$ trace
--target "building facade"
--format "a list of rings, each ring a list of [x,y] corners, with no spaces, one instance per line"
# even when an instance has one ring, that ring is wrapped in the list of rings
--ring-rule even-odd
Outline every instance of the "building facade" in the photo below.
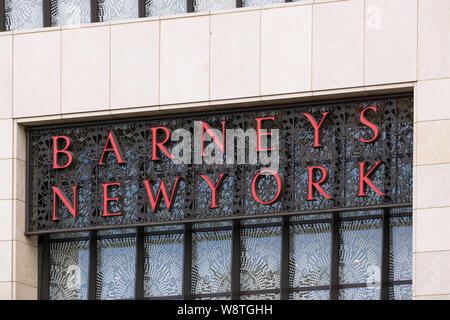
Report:
[[[205,1],[92,1],[0,0],[0,173],[4,180],[0,187],[0,299],[446,299],[450,297],[450,217],[450,147],[450,113],[446,105],[450,97],[450,2],[446,0],[401,0]],[[227,150],[234,129],[243,131],[244,158]],[[176,153],[187,139],[193,143]]]

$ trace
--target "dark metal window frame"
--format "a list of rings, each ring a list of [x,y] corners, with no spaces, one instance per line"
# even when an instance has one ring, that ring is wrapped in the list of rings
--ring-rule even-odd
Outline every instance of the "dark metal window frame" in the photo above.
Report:
[[[389,299],[389,289],[396,285],[411,285],[413,280],[404,280],[390,281],[389,277],[392,266],[389,258],[390,252],[390,218],[397,217],[412,217],[412,213],[390,213],[391,208],[411,208],[411,203],[406,204],[380,205],[378,209],[383,210],[383,214],[373,214],[360,216],[340,217],[339,212],[329,211],[333,214],[331,218],[306,219],[302,221],[290,221],[290,216],[282,216],[280,222],[247,224],[240,223],[247,217],[232,220],[232,226],[195,228],[191,222],[182,223],[183,229],[165,231],[145,232],[144,227],[137,227],[134,233],[127,233],[116,235],[103,235],[99,236],[96,230],[90,231],[88,237],[64,238],[51,240],[49,235],[40,236],[39,241],[42,251],[42,258],[40,268],[40,276],[39,299],[48,300],[50,296],[50,242],[70,242],[84,240],[89,240],[89,247],[88,300],[97,300],[97,246],[98,240],[109,238],[116,238],[136,237],[135,288],[135,299],[140,300],[177,299],[191,300],[197,298],[229,297],[233,300],[238,300],[242,295],[265,294],[280,294],[280,300],[288,300],[291,293],[306,291],[328,290],[330,299],[337,300],[339,296],[339,289],[368,287],[366,283],[340,284],[339,279],[339,253],[341,241],[339,229],[341,221],[349,221],[371,219],[381,220],[382,237],[380,299],[385,300]],[[290,226],[302,224],[321,223],[321,222],[330,223],[332,232],[330,266],[330,285],[316,286],[290,287],[289,280]],[[240,275],[242,229],[248,229],[275,226],[281,227],[281,249],[280,288],[246,291],[241,290]],[[205,294],[192,294],[192,237],[194,232],[216,231],[231,230],[231,291]],[[144,297],[144,251],[145,235],[178,234],[184,234],[183,243],[183,261],[182,294],[173,296],[149,297]],[[353,210],[345,210],[350,213]]]
[[[6,31],[6,28],[5,5],[6,0],[0,0],[0,32],[5,31]]]

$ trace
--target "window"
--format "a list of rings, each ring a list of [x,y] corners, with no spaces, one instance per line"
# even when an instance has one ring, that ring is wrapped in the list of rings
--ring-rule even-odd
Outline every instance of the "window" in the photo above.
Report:
[[[40,258],[49,260],[50,275],[40,286],[50,286],[48,299],[88,299],[88,287],[95,287],[95,299],[180,299],[184,298],[201,299],[230,299],[232,295],[232,281],[236,278],[240,279],[236,293],[240,299],[280,299],[282,292],[286,292],[289,299],[302,300],[343,299],[411,299],[412,237],[411,207],[396,207],[380,210],[291,216],[284,218],[243,220],[237,223],[226,222],[194,224],[187,228],[180,225],[144,228],[141,233],[133,229],[102,231],[96,232],[96,244],[89,241],[94,238],[85,233],[50,236],[49,250],[44,250],[41,236],[41,252],[50,256]],[[89,277],[89,270],[96,270],[96,278]],[[93,262],[89,257],[93,257],[90,250],[95,250],[97,257]],[[287,258],[288,266],[282,264],[282,260]],[[41,276],[47,272],[41,267]],[[239,256],[232,256],[237,249]],[[138,291],[135,284],[144,290]],[[283,284],[285,277],[289,281]],[[191,283],[186,290],[186,283]]]
[[[47,0],[6,0],[5,7],[0,1],[0,31],[28,29],[56,26],[77,25],[95,22],[135,19],[140,17],[163,16],[194,12],[233,9],[237,7],[264,6],[280,3],[289,2],[288,0],[167,0]],[[294,2],[304,0],[293,0]]]

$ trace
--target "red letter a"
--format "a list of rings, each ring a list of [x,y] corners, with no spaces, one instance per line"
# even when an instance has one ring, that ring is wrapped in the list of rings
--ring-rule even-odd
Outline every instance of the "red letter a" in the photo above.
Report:
[[[117,140],[113,132],[109,130],[109,132],[103,151],[99,162],[98,165],[105,165],[103,162],[103,158],[106,151],[113,151],[115,154],[117,159],[117,163],[122,164],[120,163],[124,163],[123,160],[123,156],[121,151],[116,141]],[[110,143],[112,147],[108,148],[107,149],[108,143]]]

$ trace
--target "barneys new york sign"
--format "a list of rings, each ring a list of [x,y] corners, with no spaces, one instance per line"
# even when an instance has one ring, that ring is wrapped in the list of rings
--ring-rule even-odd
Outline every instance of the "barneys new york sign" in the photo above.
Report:
[[[411,201],[412,153],[412,99],[408,97],[387,98],[314,105],[291,105],[269,109],[237,111],[225,113],[107,123],[86,124],[63,127],[33,128],[29,130],[28,193],[28,233],[121,226],[207,220],[245,215],[256,217],[317,210],[328,211],[406,203]]]

